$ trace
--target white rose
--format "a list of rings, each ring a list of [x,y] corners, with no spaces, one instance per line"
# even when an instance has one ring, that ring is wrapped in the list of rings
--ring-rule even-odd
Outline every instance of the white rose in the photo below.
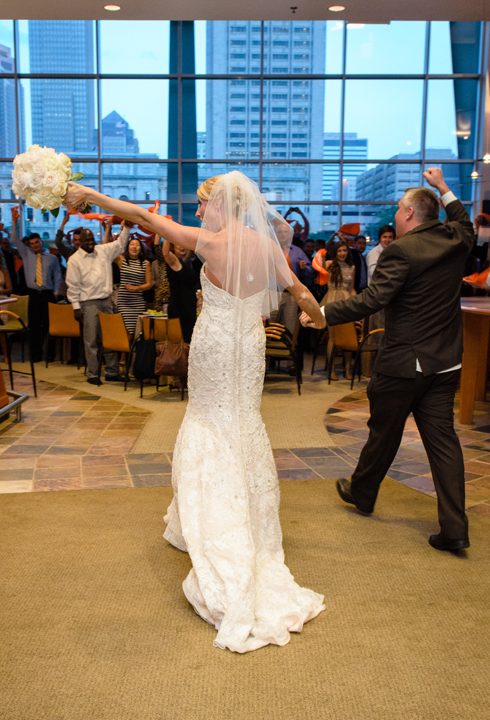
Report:
[[[27,204],[31,207],[37,209],[41,209],[44,207],[43,198],[35,192],[31,192],[26,198]]]
[[[20,186],[15,183],[13,183],[12,188],[12,190],[17,197],[20,196],[22,196],[23,190]]]
[[[41,149],[38,145],[33,145],[28,149],[27,153],[27,160],[32,163],[41,162],[43,161],[43,157]]]
[[[45,158],[49,158],[57,156],[56,155],[55,151],[53,148],[49,148],[45,146],[46,147],[42,148],[42,152]]]
[[[56,172],[49,172],[48,170],[44,176],[43,181],[42,179],[42,184],[44,188],[52,188],[57,184],[58,180],[58,176]]]
[[[58,170],[58,162],[56,158],[54,157],[47,157],[44,162],[44,166],[48,171],[55,172]]]
[[[64,182],[59,182],[56,186],[52,188],[53,195],[54,195],[60,198],[64,197],[67,191],[67,184]]]
[[[42,187],[37,191],[36,191],[40,196],[46,199],[51,197],[52,195],[52,193],[50,189],[43,187]]]
[[[47,210],[52,210],[60,206],[60,199],[52,196],[44,203],[44,208]]]
[[[43,177],[46,171],[44,165],[45,164],[41,161],[42,162],[36,162],[32,164],[32,172],[39,176]]]
[[[41,187],[43,178],[42,176],[33,172],[29,174],[29,187],[35,190]]]

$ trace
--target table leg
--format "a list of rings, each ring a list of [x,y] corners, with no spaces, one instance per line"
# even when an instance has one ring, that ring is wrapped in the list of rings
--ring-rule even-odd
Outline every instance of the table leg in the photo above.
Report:
[[[471,424],[473,419],[474,399],[485,399],[486,373],[490,332],[490,317],[472,313],[463,313],[464,327],[464,348],[461,380],[459,422],[463,424]]]

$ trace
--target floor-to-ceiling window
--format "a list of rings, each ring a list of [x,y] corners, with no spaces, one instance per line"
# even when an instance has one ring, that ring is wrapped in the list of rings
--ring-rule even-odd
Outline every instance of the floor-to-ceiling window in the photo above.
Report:
[[[333,21],[106,22],[102,21],[0,21],[0,221],[8,227],[12,197],[10,173],[12,156],[35,142],[69,154],[85,177],[84,182],[114,196],[150,207],[158,197],[164,210],[182,222],[195,222],[195,189],[207,177],[238,168],[253,178],[280,213],[296,206],[308,218],[311,234],[323,233],[326,237],[344,222],[360,222],[362,231],[373,237],[379,225],[393,222],[394,206],[407,187],[421,184],[423,168],[433,164],[443,167],[449,185],[472,209],[478,179],[472,178],[481,154],[479,119],[481,111],[483,24],[474,22],[394,22],[384,25],[349,24]],[[24,231],[38,231],[46,239],[53,239],[57,223],[50,215],[24,207]],[[69,226],[81,223],[74,217]]]

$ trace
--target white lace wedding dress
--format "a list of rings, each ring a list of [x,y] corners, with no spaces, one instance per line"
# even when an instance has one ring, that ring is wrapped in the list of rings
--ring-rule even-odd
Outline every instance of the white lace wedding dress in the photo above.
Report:
[[[213,285],[202,271],[203,308],[194,330],[189,359],[189,405],[175,445],[172,477],[174,497],[165,519],[168,525],[164,537],[177,548],[189,552],[193,567],[183,584],[184,593],[198,614],[219,631],[213,645],[242,653],[272,643],[284,646],[289,640],[291,631],[300,632],[305,622],[317,616],[324,609],[323,596],[297,585],[285,564],[278,512],[279,496],[278,478],[270,445],[260,413],[265,357],[265,336],[261,318],[262,292],[242,301]]]

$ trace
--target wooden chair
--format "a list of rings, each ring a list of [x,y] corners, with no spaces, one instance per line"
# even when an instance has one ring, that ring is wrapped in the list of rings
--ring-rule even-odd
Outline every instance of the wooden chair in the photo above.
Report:
[[[313,376],[319,348],[323,346],[328,346],[329,336],[330,338],[328,326],[321,330],[317,330],[317,338],[314,349],[313,356],[311,375]],[[328,358],[327,356],[325,363],[325,371],[327,368]]]
[[[276,359],[279,363],[283,360],[293,364],[299,396],[301,394],[302,374],[297,349],[298,336],[301,325],[298,318],[292,335],[283,324],[276,323],[271,323],[265,328],[266,336],[266,358]]]
[[[361,380],[361,357],[363,352],[372,352],[377,350],[377,346],[369,345],[368,340],[374,333],[385,332],[382,328],[373,330],[360,337],[355,322],[338,325],[330,327],[331,336],[333,336],[334,343],[329,360],[328,377],[328,382],[330,385],[335,355],[337,352],[351,352],[355,353],[354,365],[352,369],[351,390],[353,388],[356,370],[358,370],[358,379]]]
[[[50,337],[61,338],[80,338],[80,324],[75,318],[73,308],[71,304],[60,304],[48,303],[49,319],[49,329],[45,344],[45,364],[48,368],[48,345]],[[81,341],[79,346],[78,369],[80,369],[80,363],[83,344]],[[63,346],[62,344],[60,354],[61,363],[63,363]]]
[[[126,353],[124,390],[127,391],[127,384],[129,380],[130,356],[130,348],[128,336],[121,313],[113,314],[107,314],[99,311],[98,314],[102,338],[102,351],[100,354],[98,370],[98,378],[100,382],[103,356],[103,350]]]
[[[28,325],[28,310],[29,296],[18,296],[17,302],[9,304],[10,310],[2,310],[2,315],[7,315],[8,319],[7,323],[0,326],[0,332],[6,334],[7,342],[7,357],[11,389],[14,390],[13,372],[14,373],[32,376],[32,381],[35,397],[37,397],[37,391],[35,377],[34,365],[32,361],[32,357],[30,335]],[[11,355],[11,336],[16,334],[27,339],[29,356],[29,360],[31,368],[31,373],[26,372],[13,369]]]

